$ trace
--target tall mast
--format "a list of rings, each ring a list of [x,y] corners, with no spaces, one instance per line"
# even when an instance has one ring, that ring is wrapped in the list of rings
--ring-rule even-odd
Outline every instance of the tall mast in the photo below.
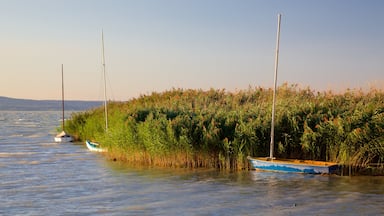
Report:
[[[279,58],[279,51],[280,33],[280,28],[281,18],[281,14],[278,14],[278,18],[277,35],[276,44],[275,63],[274,82],[273,97],[272,112],[271,129],[271,133],[270,152],[270,159],[273,159],[274,139],[274,130],[275,112],[276,95],[277,81],[278,62]]]
[[[64,82],[63,67],[63,63],[61,66],[62,71],[61,69],[62,81],[62,131],[64,131],[64,117],[65,119],[64,114]]]
[[[102,62],[103,70],[104,86],[104,101],[105,117],[105,129],[107,132],[108,128],[108,116],[107,105],[107,101],[106,84],[106,76],[105,61],[104,46],[104,42],[103,29],[102,31]]]

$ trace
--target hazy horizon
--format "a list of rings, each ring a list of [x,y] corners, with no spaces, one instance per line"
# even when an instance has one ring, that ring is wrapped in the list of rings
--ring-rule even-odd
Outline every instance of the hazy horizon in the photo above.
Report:
[[[0,95],[11,98],[43,100],[61,100],[61,64],[64,64],[65,100],[103,100],[103,89],[101,57],[101,29],[104,31],[108,99],[122,101],[156,92],[162,92],[173,88],[210,90],[210,88],[234,91],[260,86],[268,88],[273,86],[274,61],[277,21],[277,14],[282,13],[278,86],[285,82],[311,88],[316,91],[343,91],[348,88],[355,89],[384,88],[384,73],[382,63],[384,55],[384,18],[381,14],[384,7],[384,2],[379,0],[366,1],[348,0],[333,1],[277,0],[268,1],[250,0],[239,1],[229,0],[204,0],[186,1],[168,0],[158,1],[154,0],[140,1],[122,0],[104,1],[100,0],[64,1],[34,0],[3,1],[0,16],[2,35],[0,55],[2,62],[0,69],[3,75],[0,83]]]
[[[347,87],[349,86],[344,87],[323,89],[319,90],[307,85],[302,85],[298,83],[287,83],[290,85],[296,85],[298,89],[305,89],[309,88],[315,93],[326,93],[331,92],[335,94],[342,94],[346,92],[357,92],[359,91],[368,92],[373,89],[381,91],[384,91],[384,82],[381,82],[381,84],[367,84],[366,86],[358,87]],[[172,88],[168,89],[164,89],[160,91],[156,91],[141,93],[132,97],[124,99],[116,99],[110,98],[106,101],[125,102],[143,96],[149,96],[153,93],[162,93],[166,91],[170,91],[176,89],[191,90],[189,89],[198,90],[209,91],[211,88],[204,89],[200,88],[192,89],[194,88]],[[21,98],[11,97],[3,95],[0,95],[0,98],[7,98],[17,100],[24,100],[45,101],[61,101],[61,98]],[[235,93],[243,90],[247,90],[251,87],[252,88],[261,88],[272,89],[274,86],[252,86],[248,86],[240,89],[240,88],[233,89],[231,90],[223,88],[214,88],[212,89],[219,90],[224,90],[227,92]],[[65,101],[71,101],[98,102],[103,102],[104,98],[92,99],[79,99],[73,98],[71,99],[65,99]],[[278,87],[283,85],[286,83],[279,83]],[[378,83],[380,82],[375,82]]]

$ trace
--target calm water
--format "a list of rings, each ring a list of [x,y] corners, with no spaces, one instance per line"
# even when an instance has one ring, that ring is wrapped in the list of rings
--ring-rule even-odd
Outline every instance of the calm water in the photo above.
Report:
[[[333,177],[293,174],[285,174],[249,171],[233,173],[226,173],[209,170],[201,170],[197,171],[183,170],[128,167],[115,162],[105,161],[101,155],[89,152],[82,143],[58,144],[54,143],[55,127],[59,124],[60,112],[16,112],[0,111],[0,215],[285,215],[384,215],[384,177]]]

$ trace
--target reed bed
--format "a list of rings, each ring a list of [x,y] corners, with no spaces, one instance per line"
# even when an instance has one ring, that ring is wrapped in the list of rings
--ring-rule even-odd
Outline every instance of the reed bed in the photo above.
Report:
[[[103,123],[104,115],[102,107],[84,112],[74,114],[67,124],[68,132],[75,135],[78,140],[92,139],[96,140],[109,149],[108,157],[112,159],[153,166],[185,167],[196,168],[202,167],[224,169],[248,169],[247,156],[267,156],[269,151],[272,97],[272,90],[259,87],[251,87],[245,90],[234,92],[211,89],[207,91],[176,89],[149,95],[144,95],[126,102],[109,102],[109,130],[105,132]],[[359,168],[368,168],[372,163],[382,167],[384,160],[384,91],[375,89],[369,91],[355,90],[348,90],[343,93],[323,92],[316,92],[308,88],[299,88],[298,85],[285,83],[278,88],[277,95],[275,133],[275,157],[328,161]]]

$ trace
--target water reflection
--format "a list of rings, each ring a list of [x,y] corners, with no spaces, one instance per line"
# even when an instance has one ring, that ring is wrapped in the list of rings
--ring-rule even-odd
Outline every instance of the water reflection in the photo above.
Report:
[[[269,215],[327,215],[331,214],[346,215],[354,214],[369,215],[375,215],[379,213],[383,213],[383,209],[378,208],[384,190],[383,186],[384,177],[352,177],[328,176],[249,171],[233,172],[223,172],[215,170],[200,170],[166,169],[139,167],[132,167],[114,162],[108,162],[107,165],[113,172],[127,184],[141,185],[135,194],[136,197],[147,197],[145,201],[154,202],[158,208],[166,207],[171,213],[175,205],[183,206],[186,215],[196,212],[213,212],[217,215],[228,215],[232,213],[238,215],[240,211],[245,214],[250,214],[250,209],[254,209],[258,214]],[[148,205],[134,205],[134,208],[148,209]],[[149,195],[158,199],[152,200],[147,200]],[[167,199],[167,201],[159,201],[159,199]],[[166,211],[161,211],[157,213],[166,213]],[[225,206],[223,209],[218,206]],[[137,180],[132,182],[132,178]]]

